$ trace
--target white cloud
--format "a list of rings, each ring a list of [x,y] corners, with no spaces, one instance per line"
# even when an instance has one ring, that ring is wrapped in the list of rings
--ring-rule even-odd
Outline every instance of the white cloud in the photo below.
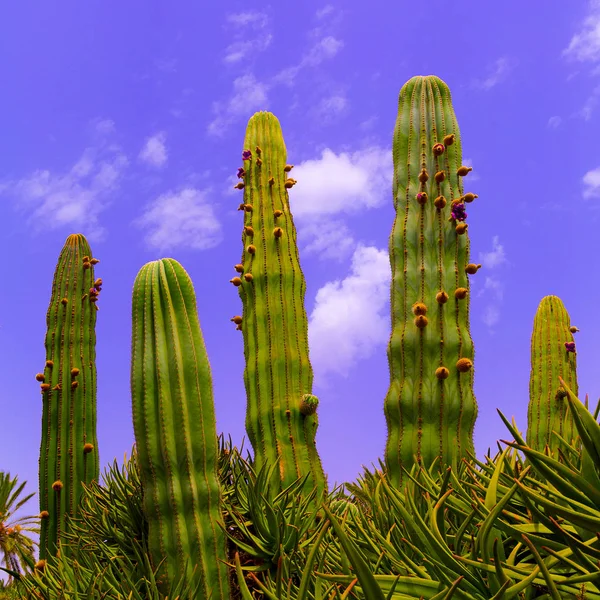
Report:
[[[227,16],[227,21],[235,27],[235,41],[226,48],[224,62],[232,64],[253,56],[267,49],[270,45],[272,41],[272,37],[271,33],[265,30],[269,23],[269,19],[266,13],[258,12],[244,12]],[[259,32],[253,37],[247,38],[248,32],[253,30]]]
[[[320,19],[329,14],[335,9],[332,5],[328,4],[322,8],[318,10],[317,9],[316,15],[317,19]]]
[[[267,110],[269,105],[268,94],[269,86],[258,81],[253,74],[246,74],[235,79],[233,83],[233,93],[228,102],[224,105],[216,102],[213,106],[213,111],[217,115],[208,126],[207,132],[211,135],[215,136],[219,136],[223,135],[227,127],[237,118],[241,116],[245,116],[249,119],[253,112],[260,110]]]
[[[303,257],[315,255],[321,260],[329,259],[330,260],[343,261],[351,254],[356,245],[356,241],[348,227],[341,221],[329,218],[327,219],[314,220],[299,226],[298,238],[301,248],[301,253]],[[305,239],[310,240],[308,244],[304,244]]]
[[[168,157],[165,143],[166,139],[166,135],[164,132],[160,132],[146,139],[146,142],[139,155],[140,160],[154,167],[162,167],[166,162]]]
[[[555,129],[559,127],[562,121],[561,117],[559,116],[552,116],[548,121],[547,126],[552,129]]]
[[[509,74],[516,65],[516,61],[507,57],[498,58],[489,70],[490,74],[485,78],[474,82],[474,86],[487,91],[506,80]]]
[[[319,289],[316,295],[315,307],[310,316],[308,330],[311,363],[314,369],[316,385],[327,387],[327,373],[335,373],[346,377],[359,360],[369,358],[377,347],[385,345],[389,337],[389,295],[391,275],[388,251],[359,245],[356,249],[352,258],[351,273],[344,279],[329,282]]]
[[[179,191],[171,191],[161,195],[148,205],[143,215],[134,221],[135,226],[146,229],[145,241],[148,247],[161,251],[168,251],[179,248],[201,250],[211,248],[219,244],[222,239],[221,225],[216,217],[214,209],[207,199],[208,190],[203,191],[195,188],[185,188]]]
[[[485,253],[479,252],[479,259],[484,268],[488,269],[492,269],[507,262],[503,246],[499,242],[499,236],[494,236],[492,241],[493,249],[492,251]]]
[[[500,313],[498,307],[493,305],[490,305],[485,308],[482,318],[482,320],[490,329],[499,321],[500,317]]]
[[[60,174],[46,169],[40,169],[19,180],[4,182],[0,188],[0,192],[14,199],[16,209],[27,214],[29,223],[37,232],[66,227],[80,230],[91,240],[100,241],[106,232],[99,222],[99,215],[109,204],[128,164],[127,158],[116,145],[109,144],[105,138],[114,131],[114,123],[108,119],[92,121],[92,133],[97,139],[98,143],[85,149],[78,161],[70,168]]]
[[[324,98],[319,102],[314,112],[314,116],[323,122],[327,122],[328,123],[333,121],[347,112],[348,108],[348,100],[343,94],[335,94],[334,95]]]
[[[577,114],[581,117],[586,121],[589,121],[597,104],[600,97],[600,84],[593,89],[591,94],[586,100],[583,106]]]
[[[583,182],[584,186],[583,197],[585,198],[600,197],[600,166],[594,169],[587,172],[583,177]]]
[[[591,0],[589,4],[589,11],[584,20],[580,31],[572,37],[568,46],[563,52],[563,55],[583,62],[589,61],[591,62],[600,61],[600,0]]]
[[[292,173],[298,184],[291,190],[290,195],[294,217],[326,215],[343,212],[353,213],[364,208],[372,208],[380,206],[391,194],[390,174],[393,170],[391,150],[374,146],[351,154],[342,152],[336,155],[330,148],[323,150],[321,159],[307,160],[295,166]]]

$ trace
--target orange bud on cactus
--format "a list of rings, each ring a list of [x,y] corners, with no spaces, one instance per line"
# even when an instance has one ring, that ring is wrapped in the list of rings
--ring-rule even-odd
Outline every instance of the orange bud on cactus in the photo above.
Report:
[[[246,273],[244,274],[244,278],[247,282],[251,282],[253,279],[253,275],[250,273]]]
[[[268,181],[269,185],[273,186],[275,181],[273,176],[271,176]]]
[[[46,560],[42,559],[35,563],[34,568],[37,570],[44,570],[46,565]]]
[[[73,389],[77,388],[79,384],[78,385],[78,381],[75,380],[71,382],[71,388]]]
[[[92,265],[94,265],[98,263],[99,261],[100,263],[99,259],[93,258],[92,257],[91,261],[90,261]]]
[[[35,377],[36,380],[40,382],[44,382],[45,380],[45,375],[42,373],[37,373]]]
[[[234,189],[244,189],[245,185],[244,182],[238,182],[234,187]]]
[[[256,160],[256,164],[257,166],[261,166],[262,165],[262,161],[260,157],[257,157]]]
[[[421,302],[416,302],[412,307],[412,311],[414,315],[425,315],[427,312],[427,308],[425,304]]]
[[[284,172],[289,172],[293,169],[294,165],[286,164],[284,168]]]
[[[87,444],[84,444],[83,451],[84,454],[88,454],[92,452],[94,448],[93,444],[89,443],[85,443]]]
[[[253,208],[251,204],[245,204],[244,207],[245,211],[248,212],[252,212]]]
[[[289,179],[286,179],[284,184],[285,188],[289,189],[293,187],[297,182],[296,180],[292,178],[287,178]]]
[[[443,142],[446,147],[451,145],[454,143],[455,135],[453,134],[448,134],[450,135],[446,135],[443,139]]]
[[[83,265],[84,270],[90,269],[91,267],[90,263],[88,262],[84,262]]]
[[[456,225],[455,230],[458,235],[461,235],[465,233],[468,227],[468,224],[461,222]]]
[[[462,166],[458,168],[457,173],[458,176],[466,176],[469,172],[473,170],[472,167]]]
[[[434,177],[436,182],[439,183],[441,183],[445,178],[445,172],[443,171],[439,171],[437,172],[436,172]]]
[[[255,150],[257,155],[259,155],[260,156],[262,152],[261,148],[258,146],[256,146]]]
[[[418,177],[419,181],[422,183],[426,183],[429,177],[426,169],[424,167]]]
[[[447,202],[444,196],[439,196],[434,200],[434,204],[436,208],[441,209],[445,207]]]
[[[420,205],[424,205],[427,201],[428,200],[428,196],[426,192],[420,192],[416,194],[416,199],[417,201]]]
[[[72,378],[77,376],[80,372],[78,368],[75,367],[71,369],[70,374]]]
[[[42,510],[39,514],[39,518],[44,519],[49,517],[49,512],[45,510]]]
[[[476,194],[471,193],[467,193],[463,195],[462,200],[467,203],[469,203],[473,201],[474,199],[478,198],[478,195]]]
[[[233,285],[237,287],[241,285],[242,282],[240,278],[238,277],[234,277],[233,279],[229,280]]]
[[[234,267],[234,268],[237,272],[242,273],[244,269],[243,265],[241,264],[236,264]]]
[[[482,265],[481,264],[477,264],[469,263],[466,267],[465,269],[466,273],[471,274],[475,274]]]
[[[62,483],[59,479],[52,484],[52,489],[57,492],[61,490],[63,488],[63,484]]]
[[[242,203],[240,204],[239,205],[237,210],[239,210],[237,211],[243,210],[245,209],[245,205],[246,204]]]
[[[434,156],[439,156],[444,153],[445,148],[444,144],[440,143],[435,143],[432,149]]]
[[[90,257],[86,255],[82,258],[83,262],[88,262],[90,261]]]
[[[43,393],[49,391],[51,387],[51,385],[47,383],[42,383],[40,386],[41,392]]]
[[[569,329],[570,332],[573,333],[580,331],[576,326],[571,326]]]
[[[278,227],[274,229],[274,235],[276,238],[280,238],[282,236],[283,232],[282,228],[280,227]]]
[[[455,290],[455,291],[454,295],[456,299],[462,299],[466,298],[469,289],[460,287]]]
[[[46,367],[51,369],[52,368],[54,363],[53,362],[52,360],[47,360],[45,364]]]
[[[68,299],[66,298],[62,298],[61,300],[61,304],[64,306],[66,306],[68,302]]]
[[[238,324],[242,323],[242,317],[238,315],[237,315],[230,319],[230,320],[236,324]]]
[[[253,245],[249,245],[247,248],[247,252],[250,254],[254,255],[256,251],[256,247]]]
[[[282,211],[278,209],[274,211],[274,217],[277,218],[283,215],[283,211]]]
[[[415,325],[420,329],[422,329],[426,327],[428,323],[428,321],[427,317],[423,315],[418,315],[414,320]]]
[[[441,291],[436,294],[436,301],[440,304],[444,304],[448,301],[449,297],[447,293],[445,291]]]
[[[438,379],[446,379],[449,375],[449,371],[446,367],[442,366],[436,369],[435,374]]]
[[[254,235],[254,231],[252,227],[250,226],[245,226],[244,229],[245,234],[249,236],[253,236]]]
[[[457,361],[456,366],[458,371],[462,373],[467,372],[471,369],[473,365],[471,360],[467,358],[462,358]]]

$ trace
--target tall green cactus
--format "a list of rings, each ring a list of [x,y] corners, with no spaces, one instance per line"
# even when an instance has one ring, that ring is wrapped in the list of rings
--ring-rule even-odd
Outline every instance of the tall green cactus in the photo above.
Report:
[[[56,554],[59,542],[68,527],[67,516],[76,516],[84,482],[88,484],[99,477],[99,463],[96,428],[96,399],[95,328],[98,297],[102,281],[94,279],[94,265],[99,261],[93,258],[89,244],[82,234],[69,235],[60,254],[53,281],[50,304],[47,312],[46,361],[44,371],[35,375],[41,387],[43,405],[42,414],[42,430],[39,469],[39,482],[41,526],[40,537],[40,560]],[[64,545],[63,554],[70,555],[70,548]]]
[[[560,298],[550,295],[542,298],[535,315],[531,343],[530,400],[528,410],[527,444],[534,449],[544,451],[546,444],[554,451],[561,445],[556,437],[551,434],[554,430],[569,443],[577,434],[573,419],[563,398],[566,394],[559,381],[559,376],[563,379],[576,397],[578,393],[575,345],[572,334],[578,329],[570,326],[570,318]]]
[[[218,449],[211,372],[197,313],[196,300],[191,280],[181,265],[173,259],[162,259],[147,264],[139,271],[134,284],[132,306],[133,324],[131,378],[133,420],[140,474],[143,490],[143,507],[149,526],[149,547],[155,568],[165,558],[158,577],[165,593],[171,584],[182,577],[194,587],[199,585],[198,599],[229,600],[229,586],[226,562],[225,534],[217,522],[222,519],[220,507],[220,490],[218,478]]]
[[[396,215],[389,242],[392,275],[391,294],[392,330],[388,348],[388,357],[391,383],[385,399],[384,409],[388,431],[385,456],[390,481],[396,485],[402,483],[403,467],[409,470],[414,463],[413,455],[427,467],[439,456],[441,464],[454,465],[469,452],[474,452],[473,431],[478,408],[473,391],[473,368],[474,349],[469,330],[469,274],[475,274],[481,265],[470,264],[465,205],[477,196],[463,193],[462,179],[472,168],[462,166],[461,141],[448,86],[435,76],[418,76],[409,80],[400,90],[398,115],[393,138],[394,179],[393,192]]]
[[[312,393],[313,372],[309,359],[307,319],[304,303],[306,284],[299,262],[295,225],[289,207],[288,190],[297,182],[289,176],[292,165],[286,165],[286,150],[279,121],[272,113],[258,111],[248,122],[244,144],[243,165],[238,171],[239,182],[236,187],[244,190],[244,203],[238,208],[244,211],[243,248],[241,263],[234,267],[241,275],[230,280],[238,289],[243,305],[243,317],[237,316],[232,319],[243,333],[246,364],[244,379],[247,396],[246,429],[254,449],[256,469],[260,469],[265,463],[273,464],[279,458],[279,482],[274,482],[275,493],[300,477],[307,475],[306,490],[317,486],[318,494],[327,488],[326,478],[316,449],[315,438],[318,421],[316,411],[318,400]]]

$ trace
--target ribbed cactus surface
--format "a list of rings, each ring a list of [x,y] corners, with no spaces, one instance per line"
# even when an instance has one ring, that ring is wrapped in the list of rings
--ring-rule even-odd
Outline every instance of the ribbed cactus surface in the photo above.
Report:
[[[143,493],[143,507],[149,526],[149,545],[154,568],[165,558],[159,574],[162,589],[168,590],[170,584],[183,577],[194,586],[199,585],[198,599],[230,600],[227,567],[222,561],[227,560],[224,533],[217,523],[221,518],[218,473],[218,449],[211,372],[197,313],[196,298],[191,280],[181,265],[173,259],[162,259],[146,264],[139,272],[134,283],[132,307],[133,322],[131,378],[133,421]]]
[[[564,304],[557,296],[550,295],[542,298],[535,315],[531,343],[530,398],[528,412],[527,445],[542,452],[547,444],[554,451],[561,445],[551,431],[555,431],[568,442],[578,434],[567,404],[563,399],[567,394],[558,381],[561,376],[576,397],[578,392],[575,345],[572,332],[569,316]]]
[[[243,189],[244,201],[239,208],[243,210],[244,224],[242,235],[243,249],[241,263],[235,266],[240,276],[231,280],[238,288],[243,305],[243,316],[232,319],[242,331],[246,364],[244,379],[247,396],[246,429],[254,450],[256,468],[260,469],[267,460],[271,465],[279,458],[279,482],[274,482],[275,492],[307,474],[306,489],[318,488],[319,492],[326,489],[326,478],[316,449],[315,438],[318,420],[316,411],[318,400],[312,393],[313,372],[309,359],[307,319],[304,303],[306,285],[299,261],[295,227],[289,206],[288,189],[297,183],[290,175],[292,165],[286,165],[286,149],[278,119],[269,112],[257,112],[248,122],[244,144],[243,165],[238,171],[240,182],[236,187]]]
[[[393,139],[393,158],[394,166],[393,195],[396,214],[389,242],[392,275],[391,292],[392,330],[388,348],[390,386],[385,399],[384,409],[388,431],[385,455],[389,478],[396,486],[401,484],[404,466],[409,472],[415,457],[427,467],[439,456],[442,464],[454,465],[469,451],[473,452],[473,432],[478,408],[473,391],[473,368],[474,349],[469,330],[469,274],[475,274],[480,266],[469,263],[469,250],[465,206],[477,196],[471,193],[464,194],[462,179],[471,169],[462,165],[461,140],[448,86],[439,78],[432,76],[418,76],[409,80],[400,90],[398,114]]]
[[[95,329],[97,308],[96,304],[102,281],[94,279],[94,265],[98,261],[92,257],[90,246],[82,234],[69,235],[60,254],[53,281],[50,304],[47,312],[46,361],[43,371],[35,376],[40,383],[42,398],[42,430],[39,467],[39,481],[41,528],[40,535],[40,560],[56,554],[58,541],[62,539],[67,527],[67,515],[75,517],[83,490],[82,483],[88,484],[99,477],[99,461],[96,428],[96,398]],[[62,553],[69,555],[70,549],[65,546]]]

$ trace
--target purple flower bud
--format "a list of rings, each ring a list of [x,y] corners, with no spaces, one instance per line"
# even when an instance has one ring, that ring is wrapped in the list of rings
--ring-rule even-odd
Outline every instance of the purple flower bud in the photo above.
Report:
[[[237,177],[239,178],[243,178],[245,175],[245,171],[243,167],[239,167],[241,168],[238,168]]]
[[[250,160],[252,156],[252,154],[250,150],[244,150],[242,154],[242,159],[245,160]]]
[[[565,342],[564,344],[567,351],[568,352],[576,353],[575,352],[575,342]]]
[[[468,215],[465,211],[465,207],[464,203],[457,203],[452,206],[451,214],[452,218],[459,221],[464,221]]]

